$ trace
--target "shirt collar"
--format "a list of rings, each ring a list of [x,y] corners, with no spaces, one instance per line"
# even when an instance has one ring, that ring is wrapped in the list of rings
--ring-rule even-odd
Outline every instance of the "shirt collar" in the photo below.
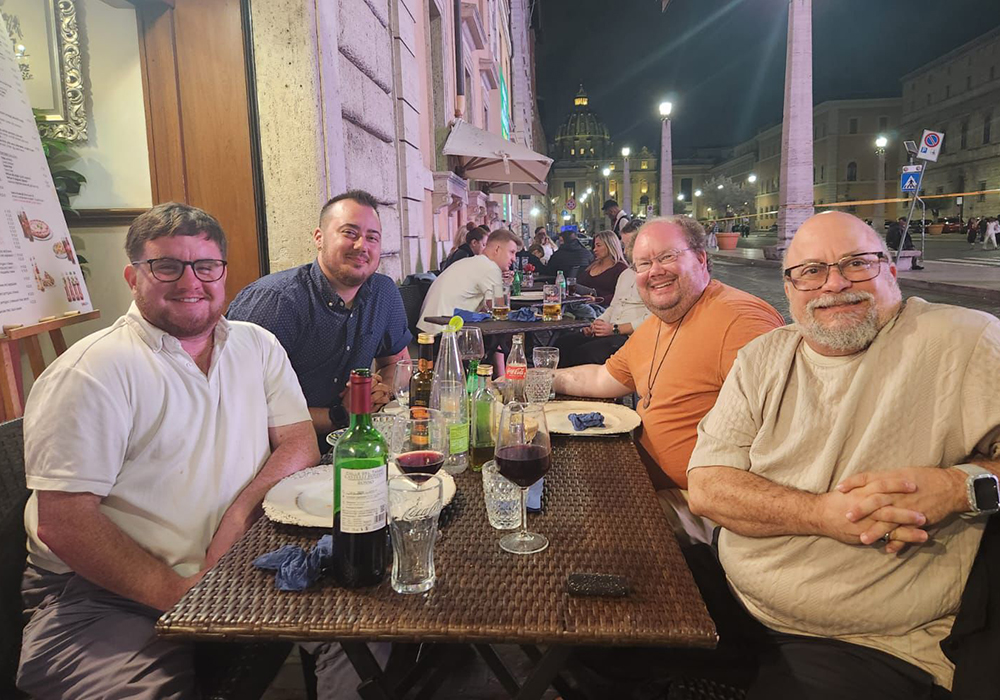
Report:
[[[323,272],[317,259],[310,264],[309,277],[316,291],[327,308],[333,309],[346,307],[339,294],[335,291]],[[378,273],[373,273],[359,288],[352,305],[355,308],[364,304],[370,296],[373,276]]]
[[[160,352],[166,345],[168,349],[180,349],[180,341],[169,333],[149,322],[139,311],[134,300],[125,315],[125,321],[142,340],[155,352]],[[229,335],[231,326],[224,316],[216,324],[214,334],[216,352],[220,351]]]

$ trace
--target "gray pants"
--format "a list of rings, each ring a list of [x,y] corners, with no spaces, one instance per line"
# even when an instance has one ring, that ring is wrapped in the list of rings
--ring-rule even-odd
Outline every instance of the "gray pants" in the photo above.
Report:
[[[56,574],[28,565],[22,582],[22,596],[30,619],[24,631],[16,686],[38,700],[120,700],[186,700],[196,698],[193,646],[158,639],[154,627],[159,611],[105,590],[74,574]]]
[[[336,642],[330,643],[304,643],[300,645],[308,652],[314,655],[316,664],[317,694],[319,700],[346,700],[360,697],[356,691],[361,680],[340,644]],[[390,655],[392,644],[387,642],[372,642],[367,645],[383,670]]]

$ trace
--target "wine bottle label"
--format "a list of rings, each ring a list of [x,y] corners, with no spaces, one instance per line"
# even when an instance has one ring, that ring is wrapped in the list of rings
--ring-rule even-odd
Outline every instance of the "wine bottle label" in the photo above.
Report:
[[[362,469],[340,469],[340,521],[341,531],[345,533],[360,534],[380,530],[386,526],[388,501],[387,480],[387,466],[383,464],[377,467]]]
[[[450,454],[458,454],[469,451],[469,423],[449,424],[449,450]]]
[[[527,368],[526,365],[514,365],[508,364],[506,370],[506,378],[509,380],[522,380],[526,379]]]

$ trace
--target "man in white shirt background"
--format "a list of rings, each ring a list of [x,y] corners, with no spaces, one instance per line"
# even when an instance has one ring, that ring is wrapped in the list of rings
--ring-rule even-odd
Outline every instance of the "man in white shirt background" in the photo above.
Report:
[[[429,323],[423,319],[430,316],[451,316],[456,308],[471,311],[478,311],[484,309],[484,301],[496,286],[503,284],[503,273],[509,269],[516,256],[520,241],[512,232],[506,229],[498,229],[489,234],[482,254],[456,261],[446,269],[434,280],[425,297],[417,327],[424,332],[435,333],[442,329],[440,325]]]
[[[272,334],[252,324],[225,320],[226,238],[215,218],[184,204],[167,203],[140,215],[130,227],[125,246],[131,262],[123,272],[135,300],[128,312],[110,327],[76,342],[41,375],[28,398],[24,420],[26,482],[33,491],[25,510],[29,557],[22,588],[27,615],[17,685],[36,699],[126,697],[148,699],[196,697],[192,646],[158,639],[153,628],[158,615],[172,607],[248,529],[260,514],[262,497],[278,480],[318,461],[319,456],[308,408],[285,351]]]

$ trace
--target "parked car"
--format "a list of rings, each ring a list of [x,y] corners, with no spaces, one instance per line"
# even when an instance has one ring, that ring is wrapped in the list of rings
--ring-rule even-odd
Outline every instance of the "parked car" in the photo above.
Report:
[[[939,223],[944,223],[943,233],[961,233],[963,229],[963,225],[962,220],[958,217],[944,217],[943,219],[939,219]]]

